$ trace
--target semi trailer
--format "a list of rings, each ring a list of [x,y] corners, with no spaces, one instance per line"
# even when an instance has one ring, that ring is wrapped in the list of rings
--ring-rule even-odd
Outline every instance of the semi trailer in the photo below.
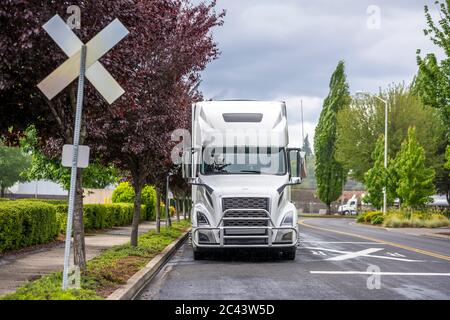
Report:
[[[230,248],[264,248],[278,253],[286,259],[295,259],[298,238],[297,211],[290,197],[290,187],[300,183],[306,174],[304,155],[300,148],[289,148],[289,142],[286,106],[284,102],[231,100],[227,101],[205,101],[192,104],[192,127],[189,147],[183,151],[183,174],[192,187],[192,201],[191,218],[192,222],[191,241],[195,259],[201,259],[210,251],[226,250]]]

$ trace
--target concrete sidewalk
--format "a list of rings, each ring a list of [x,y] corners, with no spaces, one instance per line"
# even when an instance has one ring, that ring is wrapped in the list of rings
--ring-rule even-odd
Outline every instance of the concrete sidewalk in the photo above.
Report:
[[[64,250],[64,241],[52,246],[40,248],[26,252],[20,252],[16,254],[8,254],[0,258],[0,296],[14,291],[20,286],[26,282],[55,271],[59,271],[63,269]],[[124,227],[118,227],[101,231],[91,234],[87,234],[85,238],[87,259],[91,259],[99,254],[104,250],[116,245],[120,245],[129,242],[131,231],[131,225]],[[155,222],[144,221],[139,226],[139,234],[145,233],[155,228]],[[162,220],[162,228],[165,223]]]
[[[401,233],[413,235],[425,236],[432,237],[436,237],[450,239],[450,228],[446,227],[440,227],[438,228],[386,228],[388,231]]]

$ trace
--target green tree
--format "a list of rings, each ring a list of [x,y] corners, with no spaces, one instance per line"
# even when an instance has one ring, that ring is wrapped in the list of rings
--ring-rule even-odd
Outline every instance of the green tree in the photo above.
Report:
[[[373,167],[365,173],[365,184],[368,194],[365,199],[365,201],[370,202],[375,208],[380,209],[383,203],[383,189],[387,183],[387,173],[384,167],[384,137],[382,134],[378,139],[374,150],[371,157],[374,163]]]
[[[346,179],[347,173],[341,163],[336,160],[335,155],[337,135],[337,113],[341,110],[349,105],[350,101],[348,86],[346,79],[344,62],[340,61],[330,80],[330,91],[324,102],[322,111],[315,131],[314,146],[316,161],[315,171],[317,183],[317,192],[318,196],[327,206],[327,212],[331,213],[331,202],[335,201],[342,193],[342,189]]]
[[[415,128],[411,127],[408,131],[407,139],[402,143],[401,148],[395,159],[395,169],[398,179],[397,193],[403,205],[410,208],[414,208],[419,207],[425,204],[435,192],[433,181],[435,173],[434,169],[425,165],[425,152],[423,147],[417,141]]]
[[[449,170],[450,170],[450,145],[448,145],[446,149],[446,159],[445,168]]]
[[[447,127],[447,133],[450,133],[450,39],[450,0],[435,2],[439,10],[439,20],[435,22],[430,11],[428,6],[424,6],[427,26],[424,30],[424,34],[429,37],[434,44],[443,49],[445,57],[442,61],[438,62],[434,53],[428,53],[424,59],[420,55],[420,50],[418,50],[417,61],[419,68],[418,73],[413,82],[413,91],[421,97],[426,105],[439,109],[444,123]],[[449,135],[446,139],[450,139]]]
[[[368,97],[363,99],[354,99],[351,105],[344,108],[338,114],[338,128],[336,154],[336,159],[348,169],[352,169],[352,176],[356,181],[364,182],[364,176],[367,171],[374,166],[374,161],[371,156],[379,136],[384,133],[385,119],[385,105],[377,99]],[[388,117],[388,156],[394,157],[400,149],[402,141],[407,137],[408,127],[415,126],[419,143],[424,146],[426,158],[426,164],[435,168],[442,167],[442,160],[438,152],[442,139],[444,128],[437,110],[424,105],[419,98],[410,92],[402,84],[390,88],[386,91],[380,93],[380,97],[389,102]]]
[[[423,59],[420,55],[420,49],[417,52],[418,73],[413,82],[413,92],[419,96],[426,105],[436,108],[439,112],[445,129],[444,133],[440,139],[441,143],[438,150],[438,156],[434,167],[436,171],[435,185],[439,193],[445,193],[449,203],[450,201],[450,168],[444,168],[446,147],[450,142],[450,38],[450,0],[444,1],[436,1],[435,3],[439,11],[438,20],[434,20],[428,6],[425,6],[425,15],[427,27],[424,31],[425,36],[428,36],[432,42],[443,50],[445,56],[442,61],[438,61],[434,53],[428,53]]]
[[[5,146],[0,140],[0,197],[4,198],[6,189],[14,185],[17,181],[21,180],[20,173],[28,168],[30,161],[29,156],[23,153],[20,148],[15,147],[11,147]]]
[[[33,125],[25,130],[25,135],[20,142],[23,151],[31,156],[31,162],[29,167],[21,173],[21,178],[26,181],[37,180],[49,180],[60,184],[65,190],[69,190],[70,186],[70,181],[71,175],[70,168],[63,167],[59,158],[49,158],[43,153],[38,145],[39,141],[37,133]],[[117,182],[119,173],[117,169],[112,165],[106,166],[101,165],[97,159],[91,159],[89,166],[81,171],[82,177],[82,184],[84,188],[104,188],[109,185]]]

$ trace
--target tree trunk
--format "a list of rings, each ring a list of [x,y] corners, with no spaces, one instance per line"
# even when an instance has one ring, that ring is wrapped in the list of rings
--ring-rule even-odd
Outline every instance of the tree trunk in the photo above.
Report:
[[[170,212],[170,203],[169,203],[168,218],[168,226],[171,227],[172,226],[172,222]]]
[[[326,204],[327,206],[327,214],[330,215],[331,213],[331,204],[330,203]]]
[[[132,224],[131,236],[130,245],[136,247],[138,244],[138,232],[141,215],[141,197],[142,187],[138,182],[134,187],[135,191],[134,208],[134,212]]]
[[[180,204],[178,199],[175,200],[176,208],[176,217],[178,222],[180,222]]]
[[[156,233],[159,234],[160,232],[161,213],[161,196],[159,187],[156,187]]]
[[[182,208],[183,214],[184,219],[186,220],[187,216],[186,218],[186,198],[184,197],[183,196],[181,204]]]
[[[170,208],[170,201],[168,192],[168,188],[166,188],[165,210],[166,218],[166,227],[170,227],[171,225]]]
[[[189,219],[191,219],[191,205],[192,203],[190,198],[188,198],[187,206],[188,218]]]
[[[75,191],[73,225],[73,236],[74,258],[74,264],[80,268],[80,270],[85,270],[86,268],[85,239],[84,236],[83,207],[83,199],[82,176],[82,169],[77,169],[76,189]]]
[[[2,187],[0,189],[0,197],[3,198],[5,197],[5,189],[6,188]]]

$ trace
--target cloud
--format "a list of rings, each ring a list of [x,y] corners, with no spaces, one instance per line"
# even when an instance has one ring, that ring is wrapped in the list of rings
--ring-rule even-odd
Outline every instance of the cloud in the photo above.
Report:
[[[328,93],[329,79],[339,60],[344,59],[346,63],[346,71],[351,91],[362,90],[375,92],[394,82],[410,82],[417,70],[416,61],[416,51],[419,47],[425,52],[439,52],[423,34],[425,23],[423,8],[424,4],[429,4],[433,8],[433,0],[400,0],[396,1],[380,0],[344,0],[338,1],[314,0],[257,0],[235,1],[218,1],[218,9],[225,8],[227,12],[224,25],[215,29],[213,35],[222,53],[218,60],[212,62],[202,74],[203,80],[201,87],[205,98],[224,99],[240,99],[283,100],[287,102],[290,124],[295,132],[299,132],[300,121],[299,104],[303,98],[305,131],[309,134],[311,144],[313,139],[314,127],[318,120],[324,98]],[[377,5],[380,9],[380,29],[367,29],[367,20],[370,15],[366,12],[369,5]]]

